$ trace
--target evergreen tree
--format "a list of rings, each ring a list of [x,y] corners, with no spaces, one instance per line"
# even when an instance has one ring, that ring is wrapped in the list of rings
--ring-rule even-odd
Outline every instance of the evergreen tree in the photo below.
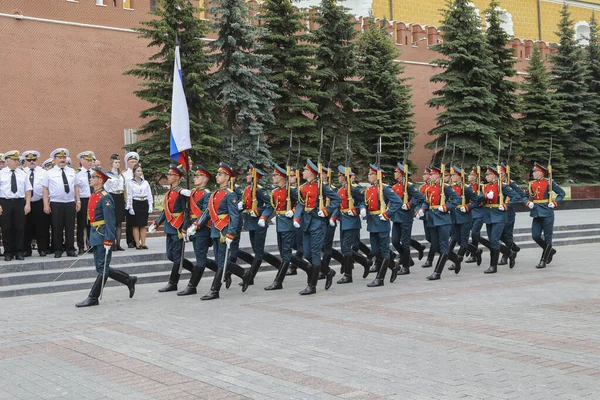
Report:
[[[407,78],[400,78],[404,71],[404,66],[394,61],[399,53],[385,30],[385,22],[381,28],[376,27],[374,18],[369,18],[368,23],[369,29],[363,33],[357,43],[357,49],[361,60],[359,69],[359,73],[362,77],[359,83],[359,90],[356,97],[359,105],[358,117],[361,123],[361,132],[369,149],[375,149],[378,138],[382,136],[382,149],[381,164],[384,170],[389,174],[394,170],[398,161],[402,162],[404,155],[404,145],[411,145],[408,141],[414,139],[414,126],[410,88],[406,83]]]
[[[536,161],[542,165],[548,165],[550,138],[554,138],[552,152],[553,178],[559,182],[564,181],[566,177],[566,166],[563,146],[559,138],[564,137],[567,131],[567,122],[561,119],[560,104],[555,93],[550,89],[550,76],[541,58],[540,52],[537,44],[535,44],[524,81],[520,98],[520,108],[522,115],[521,121],[524,134],[521,146],[522,163],[531,168]]]
[[[492,111],[499,119],[495,129],[501,137],[508,151],[509,143],[512,139],[512,156],[520,154],[520,145],[523,134],[519,120],[513,116],[518,112],[518,97],[516,93],[518,86],[518,82],[509,79],[517,76],[514,67],[517,61],[514,57],[514,49],[507,46],[510,37],[502,27],[501,15],[505,12],[499,8],[499,2],[492,0],[485,12],[487,25],[486,36],[493,63],[497,69],[498,74],[494,78],[490,86],[491,93],[497,98]],[[523,166],[511,160],[511,168],[515,176],[521,175],[527,170]]]
[[[274,91],[278,88],[265,77],[270,72],[264,65],[269,56],[257,54],[257,28],[250,23],[248,4],[242,0],[216,0],[210,14],[216,16],[215,30],[219,36],[211,45],[216,54],[217,71],[211,76],[210,89],[221,104],[226,126],[222,134],[222,148],[227,154],[224,159],[231,159],[234,168],[246,169],[250,163],[265,167],[271,164],[271,156],[264,138],[266,127],[275,123],[272,109],[277,95]],[[232,134],[234,138],[234,155],[229,154],[229,145]]]
[[[457,149],[465,149],[465,164],[474,163],[478,160],[480,139],[483,143],[481,163],[488,162],[496,163],[498,139],[495,128],[499,122],[499,118],[493,111],[497,100],[490,90],[491,83],[497,81],[498,71],[493,62],[488,45],[481,29],[481,21],[467,0],[447,0],[446,7],[443,11],[443,22],[439,28],[442,32],[443,43],[435,45],[433,49],[448,58],[434,60],[433,64],[443,68],[443,71],[431,77],[430,82],[443,84],[442,88],[433,92],[436,97],[429,100],[426,104],[441,110],[437,116],[437,126],[428,133],[436,137],[426,146],[432,149],[437,140],[442,146],[447,134],[449,146],[456,142]]]
[[[309,43],[307,35],[300,33],[306,29],[301,21],[302,15],[292,4],[291,0],[266,0],[261,7],[261,18],[265,23],[259,41],[262,46],[258,49],[258,53],[270,56],[265,62],[265,66],[271,71],[267,76],[268,80],[277,87],[276,92],[279,96],[273,109],[276,124],[267,128],[268,143],[275,162],[282,163],[287,159],[291,131],[295,140],[300,140],[304,143],[319,141],[319,134],[312,116],[317,113],[317,105],[310,99],[317,99],[320,95],[318,83],[312,80],[312,72],[316,50],[315,46]],[[310,146],[304,146],[303,150],[304,156],[314,158],[318,149]]]
[[[551,55],[553,80],[552,84],[561,103],[561,110],[562,118],[569,122],[568,135],[558,138],[569,151],[565,153],[569,176],[575,179],[583,181],[592,181],[596,179],[600,170],[599,133],[594,112],[592,108],[595,103],[593,96],[588,90],[586,82],[588,78],[588,72],[586,67],[584,50],[575,40],[574,24],[568,9],[568,4],[564,4],[560,13],[561,17],[556,34],[560,40],[560,46],[555,46],[557,53]]]
[[[587,59],[587,68],[589,72],[587,81],[587,85],[592,97],[594,103],[590,105],[595,117],[597,123],[600,123],[600,45],[598,35],[598,23],[595,17],[595,13],[593,12],[589,23],[590,27],[589,45]],[[600,180],[598,175],[595,180]],[[596,146],[598,148],[597,143]]]
[[[137,29],[141,37],[150,41],[148,47],[159,47],[158,51],[149,60],[124,73],[143,79],[141,89],[135,92],[138,97],[150,103],[151,107],[141,112],[141,117],[147,120],[136,133],[147,137],[127,149],[140,152],[146,177],[155,177],[165,172],[166,166],[170,161],[169,151],[170,139],[170,119],[172,100],[172,85],[176,35],[179,39],[183,82],[190,118],[190,135],[192,146],[190,153],[192,160],[198,161],[201,157],[208,165],[217,159],[210,150],[221,142],[218,137],[222,122],[219,105],[206,91],[209,70],[213,64],[204,40],[198,40],[205,37],[208,31],[208,24],[197,17],[200,10],[192,5],[188,0],[158,0],[156,9],[150,13],[156,18],[141,23],[142,27]]]
[[[357,34],[349,9],[340,5],[341,1],[329,0],[322,0],[320,4],[316,9],[317,15],[315,20],[319,26],[318,30],[313,31],[311,36],[318,49],[316,56],[316,69],[314,73],[314,78],[319,85],[320,95],[312,100],[318,104],[317,113],[317,127],[324,130],[325,142],[331,143],[333,136],[337,136],[338,144],[341,138],[345,140],[346,135],[356,131],[352,136],[352,143],[355,165],[359,165],[365,155],[374,153],[374,149],[366,149],[363,142],[364,137],[357,129],[357,122],[354,111],[357,105],[355,100],[356,90],[356,83],[353,79],[357,72],[357,64],[354,40]],[[334,157],[335,161],[341,161],[344,153],[340,151],[340,157]],[[319,142],[311,142],[312,146],[318,148]]]

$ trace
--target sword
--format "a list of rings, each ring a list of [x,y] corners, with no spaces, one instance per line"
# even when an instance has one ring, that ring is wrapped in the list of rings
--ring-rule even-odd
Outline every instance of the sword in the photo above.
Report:
[[[225,283],[227,274],[228,258],[230,249],[230,245],[229,243],[228,245],[226,241],[226,250],[225,256],[224,267],[223,273],[222,282]]]
[[[93,247],[89,247],[83,254],[76,258],[72,264],[64,271],[57,276],[53,281],[54,282],[55,282],[65,273],[87,254]]]
[[[100,290],[99,300],[103,299],[102,298],[103,290],[105,285],[106,277],[106,266],[107,262],[108,254],[110,250],[109,248],[105,248],[105,257],[103,271],[101,286],[101,292]]]

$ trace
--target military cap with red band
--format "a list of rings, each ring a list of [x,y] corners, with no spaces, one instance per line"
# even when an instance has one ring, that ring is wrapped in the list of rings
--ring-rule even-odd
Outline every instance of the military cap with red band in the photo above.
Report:
[[[194,168],[194,173],[199,175],[203,175],[209,178],[209,180],[212,176],[208,170],[203,166],[201,164],[197,164]]]
[[[106,173],[99,168],[97,167],[91,169],[91,177],[96,176],[100,177],[105,183],[110,178]]]
[[[536,162],[535,162],[533,167],[532,172],[537,170],[543,172],[545,175],[548,171],[547,168],[543,166]]]
[[[318,174],[318,167],[309,159],[307,159],[307,163],[306,164],[305,169],[307,169],[311,171],[316,174]]]
[[[452,167],[454,173],[458,175],[461,175],[462,171],[458,166],[454,165]]]
[[[506,165],[503,163],[501,163],[499,167],[500,167],[500,172],[501,172],[505,174],[506,174],[507,170],[506,169]]]
[[[263,171],[255,167],[251,164],[250,164],[248,172],[251,173],[252,173],[255,171],[256,171],[256,175],[258,179],[261,179],[265,174]]]
[[[286,169],[281,168],[279,165],[275,164],[275,168],[273,173],[283,177],[287,177],[287,173]]]
[[[471,174],[476,175],[478,175],[478,168],[479,167],[475,166],[473,168],[472,166]]]
[[[184,176],[183,175],[183,172],[174,164],[170,164],[169,167],[169,172],[170,172],[174,173],[180,177]]]
[[[346,167],[342,165],[339,165],[338,167],[338,171],[340,175],[345,175],[346,171]],[[351,176],[355,176],[355,174],[352,170],[351,168],[347,168],[349,169],[349,175]]]
[[[441,174],[441,168],[437,166],[431,166],[430,169],[430,173],[433,174]]]
[[[370,164],[370,172],[374,173],[375,174],[379,171],[381,171],[381,175],[383,176],[385,174],[381,167],[377,167],[376,165],[372,164]]]
[[[220,162],[219,165],[218,171],[226,174],[231,177],[235,177],[237,175],[229,165],[223,162]]]
[[[486,174],[493,174],[497,176],[499,175],[499,174],[498,170],[494,167],[492,166],[488,166],[486,170]]]

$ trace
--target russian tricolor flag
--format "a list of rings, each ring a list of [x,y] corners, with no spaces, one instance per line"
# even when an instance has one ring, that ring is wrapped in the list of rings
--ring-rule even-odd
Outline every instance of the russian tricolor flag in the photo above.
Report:
[[[186,150],[191,149],[190,131],[189,116],[187,104],[183,86],[182,78],[181,61],[178,43],[175,49],[175,57],[173,81],[171,120],[170,135],[170,157],[177,162],[184,166],[185,170],[189,170],[189,164]]]

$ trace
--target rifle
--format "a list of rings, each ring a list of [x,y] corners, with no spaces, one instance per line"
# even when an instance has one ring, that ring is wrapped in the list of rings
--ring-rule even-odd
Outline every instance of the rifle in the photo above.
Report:
[[[252,165],[251,164],[252,170],[252,194],[251,192],[252,198],[252,208],[251,208],[253,211],[258,209],[258,200],[256,195],[258,183],[257,174],[257,170],[256,166]],[[257,140],[256,155],[258,155],[259,148],[260,144],[260,135],[257,135]]]
[[[231,138],[230,149],[229,160],[229,164],[231,168],[232,166],[233,157],[234,149],[234,138],[232,133]],[[229,182],[230,188],[233,191],[235,187],[235,177],[232,177]]]
[[[404,158],[403,162],[404,174],[404,190],[403,201],[405,204],[408,203],[408,155],[410,151],[411,139],[410,132],[409,134],[409,139],[407,144],[405,140],[404,147]]]
[[[435,149],[430,162],[429,164],[430,166],[434,165],[435,158],[437,154],[438,148],[438,140],[436,140]]]
[[[445,142],[443,151],[441,167],[441,172],[440,193],[440,205],[445,205],[446,200],[445,191],[445,162],[444,164],[447,145],[448,135],[446,134]]]
[[[548,163],[549,181],[548,188],[549,200],[548,204],[552,203],[552,168],[551,161],[552,153],[553,141],[553,137],[551,136],[550,144],[549,159]]]
[[[336,137],[334,135],[332,145],[330,151],[330,158],[328,163],[327,178],[327,183],[330,188],[332,187],[331,176],[332,178],[332,164],[333,160],[332,160],[335,147],[335,141]],[[330,202],[330,198],[327,198],[325,202],[326,202],[326,206],[329,206]]]
[[[345,168],[344,170],[346,182],[346,187],[348,202],[348,209],[354,209],[354,200],[352,196],[352,186],[350,174],[350,145],[349,136],[347,133],[347,142],[346,151]]]
[[[506,163],[506,168],[507,184],[510,184],[511,180],[510,175],[510,160],[512,152],[512,139],[511,137],[509,148],[508,155]]]
[[[300,165],[301,147],[301,143],[299,139],[298,142],[298,149],[296,161],[296,169],[295,173],[296,179],[296,185],[299,190],[300,186]]]
[[[291,185],[290,181],[291,171],[291,156],[293,137],[293,132],[294,131],[290,130],[290,139],[289,144],[288,155],[286,165],[287,190],[286,203],[286,211],[290,211],[292,209],[291,202]]]
[[[477,195],[481,195],[481,171],[480,162],[482,150],[482,140],[480,139],[479,153],[476,167],[477,171]]]
[[[377,148],[377,156],[376,160],[377,170],[377,177],[379,188],[379,194],[380,212],[383,214],[386,210],[386,206],[383,191],[382,174],[381,170],[380,163],[382,148],[382,139],[380,135]]]
[[[318,160],[318,180],[319,202],[319,210],[321,210],[325,207],[324,202],[323,196],[322,173],[322,167],[323,169],[322,160],[322,150],[323,146],[324,128],[321,128],[321,133],[319,153]]]
[[[499,134],[498,143],[498,151],[497,170],[499,175],[498,182],[499,203],[501,205],[505,204],[504,203],[504,198],[502,190],[502,181],[500,177],[500,164],[501,144],[501,138]]]
[[[462,194],[461,199],[461,205],[463,208],[466,204],[465,187],[464,161],[465,154],[465,150],[463,147],[463,150],[461,164],[460,169],[461,167],[461,190]]]

